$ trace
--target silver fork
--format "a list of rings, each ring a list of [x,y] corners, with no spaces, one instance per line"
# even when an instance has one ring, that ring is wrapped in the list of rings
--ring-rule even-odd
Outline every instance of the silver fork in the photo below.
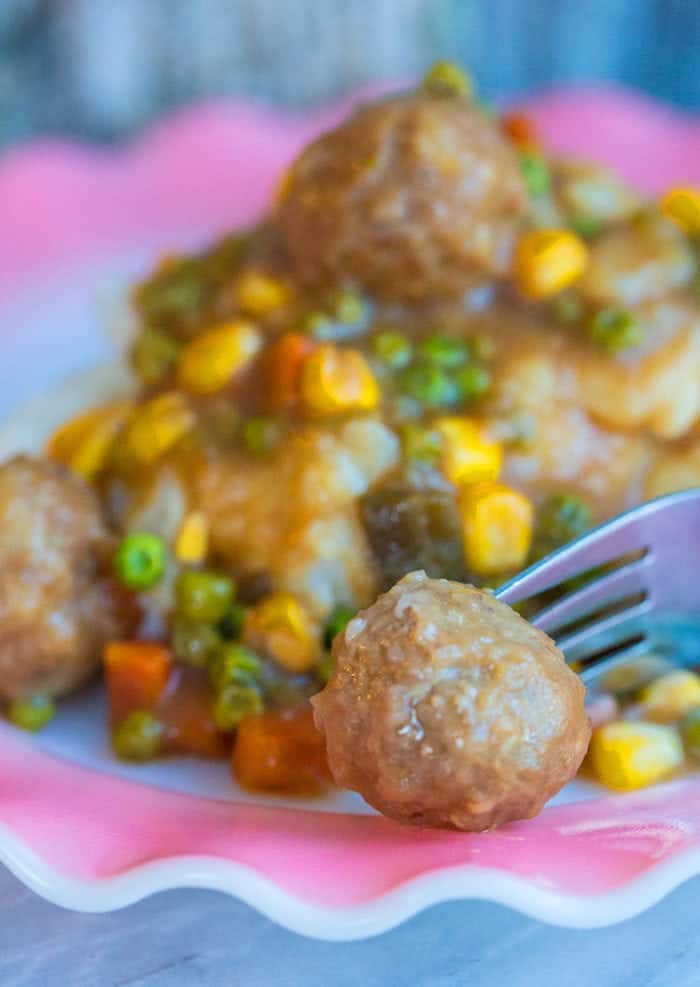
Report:
[[[611,668],[647,652],[664,655],[679,665],[700,664],[700,488],[671,494],[641,505],[590,532],[519,574],[496,591],[496,596],[512,606],[537,598],[527,619],[553,637],[569,662],[578,662],[587,686],[595,691]]]

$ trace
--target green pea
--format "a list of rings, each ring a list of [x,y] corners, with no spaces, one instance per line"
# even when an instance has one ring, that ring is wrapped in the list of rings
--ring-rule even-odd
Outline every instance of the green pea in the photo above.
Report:
[[[462,368],[455,374],[454,379],[460,401],[464,403],[476,401],[487,393],[491,385],[491,372],[485,367],[474,364]]]
[[[223,732],[234,731],[244,717],[262,713],[264,709],[263,701],[259,691],[255,687],[233,683],[227,686],[218,693],[215,699],[213,707],[213,717],[216,727]]]
[[[368,302],[361,293],[353,289],[345,288],[336,293],[331,302],[331,308],[333,316],[344,325],[357,327],[366,325],[370,314],[370,307]]]
[[[246,613],[246,607],[242,604],[235,601],[229,607],[226,612],[217,625],[217,629],[220,635],[226,640],[233,640],[240,637]]]
[[[117,725],[112,734],[112,744],[114,752],[122,759],[141,762],[150,760],[158,756],[161,750],[164,733],[164,725],[150,712],[137,710],[130,713]]]
[[[569,223],[570,227],[577,235],[586,240],[593,239],[601,233],[603,224],[600,219],[594,216],[580,215],[571,219]]]
[[[451,369],[462,365],[469,359],[469,351],[468,344],[463,341],[447,336],[435,334],[424,339],[419,346],[419,353],[427,363],[446,369]]]
[[[405,335],[396,331],[386,330],[378,333],[372,338],[372,350],[377,359],[391,369],[398,370],[408,366],[412,358],[412,345]]]
[[[322,685],[326,685],[333,673],[335,668],[335,662],[331,653],[326,651],[315,668],[316,677]]]
[[[7,718],[16,726],[28,731],[36,732],[42,729],[55,715],[56,710],[53,702],[49,697],[37,695],[29,698],[12,701],[6,711]]]
[[[535,551],[538,556],[546,555],[585,533],[592,525],[593,520],[591,508],[584,500],[575,494],[562,492],[550,495],[542,504],[537,512],[535,546]]]
[[[152,384],[160,382],[174,366],[181,350],[180,344],[165,333],[151,327],[147,326],[139,334],[131,349],[130,357],[132,366],[142,381],[147,384]]]
[[[695,758],[700,758],[700,706],[686,714],[681,723],[681,733],[686,751]]]
[[[522,151],[520,155],[520,164],[529,197],[535,198],[549,194],[551,181],[549,169],[545,160],[539,153],[532,151]]]
[[[276,448],[280,440],[280,424],[275,418],[267,417],[254,417],[245,422],[242,429],[242,439],[245,447],[252,455],[263,456],[268,454]]]
[[[233,600],[235,588],[233,580],[226,576],[212,571],[184,570],[179,575],[176,584],[176,599],[178,615],[192,621],[207,623],[215,623],[223,618]]]
[[[418,364],[405,368],[398,383],[405,394],[421,402],[423,406],[431,408],[444,406],[453,403],[457,396],[456,387],[448,374],[440,367],[428,364]]]
[[[128,588],[139,591],[146,590],[158,584],[165,574],[167,563],[167,553],[165,544],[157,535],[146,532],[134,532],[124,537],[118,547],[114,557],[114,568],[118,579]]]
[[[334,608],[329,617],[324,630],[324,645],[328,648],[330,648],[335,637],[344,630],[348,623],[352,620],[356,613],[356,609],[350,607],[344,604],[338,604]]]
[[[408,460],[433,463],[439,459],[442,449],[442,442],[440,434],[437,430],[413,423],[408,423],[403,426],[401,431],[402,449],[404,458]]]
[[[259,658],[247,648],[237,643],[232,642],[221,645],[211,656],[208,665],[208,671],[209,679],[214,689],[218,692],[232,684],[253,685],[261,673],[261,664]]]
[[[583,305],[580,298],[574,294],[565,292],[555,298],[552,303],[552,307],[555,317],[560,321],[566,323],[572,323],[577,321],[581,318],[583,311]]]
[[[303,332],[319,341],[331,341],[337,339],[340,334],[337,323],[328,316],[325,312],[318,310],[313,310],[305,315],[302,321],[301,327]]]
[[[635,316],[627,310],[611,307],[600,310],[593,315],[588,324],[589,336],[593,341],[604,349],[612,353],[616,353],[640,345],[644,338],[644,328]]]
[[[185,664],[199,668],[205,668],[208,658],[221,642],[221,636],[211,624],[191,621],[177,616],[173,625],[171,640],[176,659]]]
[[[454,62],[444,60],[435,62],[425,74],[422,84],[423,89],[432,96],[447,97],[457,97],[468,98],[473,94],[473,84],[471,78]]]

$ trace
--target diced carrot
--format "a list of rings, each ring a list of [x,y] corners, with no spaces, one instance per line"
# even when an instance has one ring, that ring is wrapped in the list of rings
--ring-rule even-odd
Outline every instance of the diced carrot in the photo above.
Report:
[[[207,758],[227,757],[230,744],[217,729],[212,716],[213,691],[205,674],[197,669],[175,666],[165,691],[157,707],[157,716],[165,728],[164,752],[172,754],[189,754]]]
[[[326,759],[324,739],[314,725],[311,707],[307,704],[294,709],[287,709],[244,718],[239,725],[233,749],[232,767],[234,776],[243,787],[251,790],[292,795],[317,795],[327,789],[331,783]]]
[[[111,720],[113,724],[120,722],[127,714],[135,710],[151,711],[155,709],[164,692],[173,667],[173,660],[169,649],[163,645],[152,642],[134,641],[114,641],[105,647],[104,662]]]
[[[314,341],[300,333],[286,332],[268,348],[263,357],[263,375],[266,405],[270,411],[282,411],[294,405],[300,397],[302,370],[304,362],[314,349],[316,345]]]
[[[520,148],[534,148],[538,146],[539,142],[539,137],[535,125],[530,117],[520,111],[503,115],[501,122],[502,129],[509,138]]]

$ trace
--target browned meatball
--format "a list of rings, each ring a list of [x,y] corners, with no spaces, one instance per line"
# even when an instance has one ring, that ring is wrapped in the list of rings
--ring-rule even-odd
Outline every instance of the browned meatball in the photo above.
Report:
[[[584,687],[549,638],[487,592],[446,580],[431,580],[421,571],[407,576],[352,621],[334,643],[336,670],[326,688],[312,700],[317,726],[325,735],[330,768],[337,783],[360,792],[371,805],[398,821],[481,832],[510,820],[531,817],[575,774],[587,750],[591,730],[584,708]]]
[[[279,206],[279,222],[298,275],[307,283],[352,279],[378,296],[393,299],[415,299],[458,294],[472,283],[507,273],[513,241],[526,205],[526,194],[517,159],[510,145],[486,115],[467,99],[438,99],[423,95],[408,95],[366,106],[347,122],[309,146],[292,167],[286,192]]]
[[[55,697],[68,693],[88,678],[99,665],[102,647],[107,639],[126,633],[133,620],[133,611],[118,589],[103,574],[109,562],[111,542],[100,515],[99,504],[92,490],[79,478],[51,462],[19,456],[0,466],[0,700],[11,700],[39,694]]]

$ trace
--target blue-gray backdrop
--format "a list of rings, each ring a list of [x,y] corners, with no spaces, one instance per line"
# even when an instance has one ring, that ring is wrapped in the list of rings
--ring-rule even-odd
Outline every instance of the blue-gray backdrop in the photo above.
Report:
[[[417,73],[436,57],[457,57],[471,67],[486,97],[498,98],[555,81],[614,79],[691,109],[700,107],[700,0],[0,0],[0,145],[40,132],[71,132],[109,139],[135,130],[165,108],[210,95],[243,94],[286,105],[306,106],[320,103],[372,78]]]

